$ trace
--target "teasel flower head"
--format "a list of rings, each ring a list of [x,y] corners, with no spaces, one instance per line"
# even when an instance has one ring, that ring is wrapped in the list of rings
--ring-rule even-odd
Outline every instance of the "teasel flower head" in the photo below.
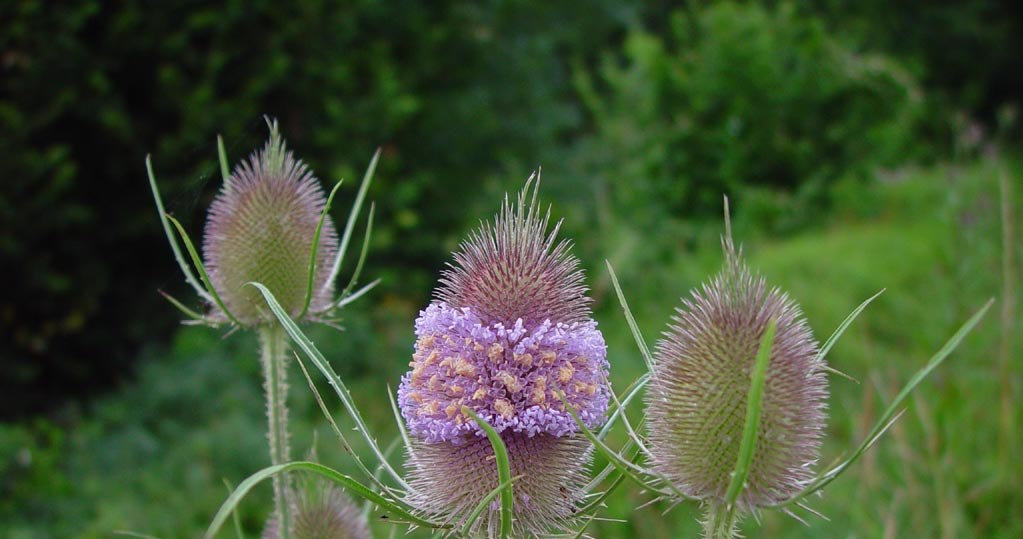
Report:
[[[290,536],[294,539],[371,539],[368,523],[360,508],[340,489],[321,480],[315,480],[299,486],[299,490],[293,495],[292,522]],[[275,518],[271,518],[264,529],[261,539],[277,539],[281,537],[279,526]]]
[[[275,322],[259,291],[249,284],[259,283],[267,287],[291,318],[297,321],[333,322],[338,309],[358,298],[379,282],[375,281],[354,291],[372,228],[373,206],[370,207],[362,253],[348,285],[336,298],[334,285],[357,217],[380,155],[379,150],[370,162],[341,239],[327,211],[340,182],[327,198],[309,168],[286,148],[276,121],[267,118],[270,134],[266,144],[230,172],[222,142],[218,140],[223,186],[209,208],[201,257],[181,224],[165,211],[149,158],[146,163],[151,189],[169,243],[186,280],[206,304],[207,312],[201,315],[165,293],[166,298],[194,322],[217,327],[226,322],[235,327],[264,327]],[[198,278],[193,274],[192,265],[199,272]],[[192,259],[190,265],[186,260],[185,251]]]
[[[572,406],[588,429],[602,425],[609,399],[605,342],[591,316],[582,273],[567,241],[556,239],[559,223],[549,231],[550,212],[541,213],[537,199],[538,183],[531,178],[513,204],[507,197],[493,223],[485,223],[463,243],[443,276],[435,299],[416,319],[416,342],[409,372],[403,377],[398,392],[399,407],[414,441],[410,449],[411,481],[410,503],[425,513],[458,522],[498,484],[491,444],[475,421],[462,412],[464,406],[499,432],[508,450],[512,475],[522,477],[514,483],[515,534],[538,535],[571,517],[580,498],[590,446],[575,434],[578,428],[565,402]],[[476,522],[477,529],[494,530],[497,512],[496,504]]]
[[[267,286],[291,316],[296,317],[306,310],[309,268],[315,246],[316,255],[309,309],[313,313],[327,308],[333,299],[333,282],[329,280],[332,262],[338,250],[337,232],[329,216],[325,218],[317,239],[317,229],[326,204],[326,199],[318,181],[306,165],[288,150],[276,127],[272,123],[270,138],[264,147],[236,167],[211,205],[204,235],[204,256],[211,283],[222,299],[225,307],[245,326],[258,325],[271,319],[260,293],[246,283],[259,282]],[[214,304],[213,318],[226,319],[226,315]]]
[[[755,357],[771,321],[776,324],[762,396],[760,421],[747,480],[733,505],[744,513],[789,500],[814,478],[812,468],[818,459],[826,418],[827,383],[825,362],[818,354],[818,345],[797,304],[778,288],[768,288],[764,278],[750,272],[733,243],[729,232],[723,240],[725,266],[715,278],[683,301],[657,346],[651,380],[646,399],[652,467],[685,495],[717,506],[724,503],[736,465],[744,427]]]

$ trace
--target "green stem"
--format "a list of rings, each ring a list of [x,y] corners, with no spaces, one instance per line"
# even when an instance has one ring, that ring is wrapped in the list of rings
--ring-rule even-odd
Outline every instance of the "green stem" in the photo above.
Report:
[[[287,389],[286,375],[287,359],[287,337],[280,324],[274,323],[263,327],[259,330],[266,397],[268,422],[268,435],[271,463],[275,466],[285,464],[290,461],[289,436],[287,425],[287,409],[286,405]],[[291,522],[291,513],[290,492],[287,473],[273,476],[274,504],[280,539],[286,539],[290,536]]]
[[[739,516],[734,507],[729,507],[721,503],[712,503],[707,506],[704,522],[704,539],[732,539],[738,536],[738,526]]]

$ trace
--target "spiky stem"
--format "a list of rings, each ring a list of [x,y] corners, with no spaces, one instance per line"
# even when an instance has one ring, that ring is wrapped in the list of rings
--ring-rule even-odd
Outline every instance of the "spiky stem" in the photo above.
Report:
[[[728,507],[721,503],[711,502],[707,507],[704,520],[704,539],[734,539],[739,537],[738,528],[739,515],[735,508]]]
[[[278,323],[262,326],[259,330],[266,397],[268,422],[268,438],[272,466],[290,462],[289,435],[287,425],[287,409],[286,405],[287,387],[286,377],[287,357],[287,335]],[[285,539],[290,536],[291,522],[291,513],[290,492],[287,474],[280,474],[273,477],[274,504],[280,539]]]

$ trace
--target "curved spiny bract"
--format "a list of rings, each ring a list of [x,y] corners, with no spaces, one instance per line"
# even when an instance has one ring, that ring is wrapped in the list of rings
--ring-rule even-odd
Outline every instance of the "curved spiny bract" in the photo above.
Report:
[[[685,495],[712,503],[723,503],[736,465],[744,425],[753,364],[765,330],[772,319],[778,324],[771,351],[762,400],[762,410],[748,479],[736,503],[744,512],[790,500],[814,477],[812,467],[818,459],[826,418],[827,384],[824,359],[818,357],[818,346],[798,306],[779,289],[768,289],[764,278],[750,273],[728,237],[724,242],[726,266],[712,281],[683,301],[657,346],[652,377],[646,399],[652,467],[670,480]]]
[[[576,522],[576,515],[587,479],[586,469],[591,459],[590,445],[580,436],[559,437],[541,434],[531,436],[523,433],[507,432],[501,435],[509,455],[511,477],[521,476],[513,482],[514,501],[512,537],[535,537],[568,531]],[[469,435],[460,443],[414,441],[409,451],[409,482],[413,489],[407,502],[425,516],[460,528],[470,514],[489,493],[499,485],[493,448],[487,438]],[[500,502],[496,498],[469,528],[470,536],[497,537],[500,525]]]
[[[245,326],[258,325],[272,320],[258,291],[246,284],[253,281],[265,284],[292,317],[301,315],[306,304],[309,270],[315,233],[327,200],[318,181],[307,167],[288,150],[273,124],[270,138],[265,147],[237,166],[211,205],[204,238],[204,255],[212,286],[222,298],[228,311]],[[319,236],[313,285],[309,311],[313,313],[330,307],[334,284],[328,282],[330,266],[338,250],[337,232],[328,216]],[[226,319],[225,315],[214,306],[213,318]]]
[[[502,208],[492,223],[484,223],[465,240],[442,275],[436,297],[452,306],[470,308],[486,323],[500,322],[511,323],[520,318],[528,325],[549,320],[565,323],[579,322],[589,319],[591,298],[587,297],[579,262],[569,251],[572,244],[566,240],[556,241],[560,221],[548,232],[551,211],[541,213],[537,199],[538,179],[530,191],[529,182],[518,195],[514,205],[506,195]]]

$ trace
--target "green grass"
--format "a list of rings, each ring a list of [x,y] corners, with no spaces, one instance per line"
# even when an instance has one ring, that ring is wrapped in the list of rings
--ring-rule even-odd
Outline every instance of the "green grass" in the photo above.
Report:
[[[129,530],[166,538],[200,536],[227,495],[224,479],[235,485],[270,462],[266,454],[256,335],[240,333],[223,340],[212,330],[186,327],[168,349],[147,351],[137,379],[87,410],[69,410],[53,420],[0,427],[0,528],[8,538],[109,537],[113,530]],[[888,290],[861,315],[830,354],[830,364],[860,381],[831,377],[830,425],[822,465],[855,446],[908,377],[989,297],[1020,303],[1020,297],[1002,298],[1001,225],[996,163],[980,162],[965,166],[906,171],[868,188],[845,189],[827,223],[786,238],[756,237],[754,227],[737,224],[736,239],[744,243],[751,265],[799,301],[819,339],[825,338],[857,304],[883,287]],[[766,512],[760,526],[750,520],[743,525],[747,537],[1023,537],[1023,520],[1014,510],[1023,504],[1019,440],[1001,435],[1003,378],[1008,374],[1012,413],[1021,418],[1019,394],[1023,368],[1013,361],[1007,374],[1000,372],[1002,323],[1009,323],[1011,339],[1023,330],[1018,319],[1000,320],[998,305],[946,363],[919,388],[906,413],[877,446],[810,504],[830,520],[808,516],[809,528],[780,513]],[[648,343],[653,344],[680,297],[715,270],[722,259],[716,239],[720,224],[703,225],[692,250],[672,250],[673,239],[651,231],[631,230],[627,224],[609,225],[603,251],[581,250],[598,303],[595,313],[608,342],[614,387],[620,390],[645,370],[615,297],[601,259],[610,258]],[[413,318],[420,305],[372,293],[347,313],[345,333],[315,327],[310,335],[345,380],[383,447],[397,434],[385,394],[387,383],[395,388],[411,350]],[[687,503],[666,514],[662,504],[638,508],[650,498],[626,481],[609,499],[601,517],[622,520],[595,522],[587,530],[598,537],[698,537],[699,509]],[[293,453],[302,457],[317,432],[319,459],[347,474],[357,474],[323,419],[297,368],[291,374]],[[257,537],[270,503],[270,488],[264,484],[241,503],[241,521],[250,537]],[[325,384],[320,389],[343,429],[352,427]],[[1011,169],[1017,210],[1023,201],[1019,167]],[[1016,336],[1007,349],[1011,358],[1021,357],[1023,345]],[[625,433],[614,431],[608,443],[621,448]],[[385,536],[391,524],[377,523],[377,536]],[[742,196],[732,202],[741,216]],[[369,460],[365,446],[355,448]]]

